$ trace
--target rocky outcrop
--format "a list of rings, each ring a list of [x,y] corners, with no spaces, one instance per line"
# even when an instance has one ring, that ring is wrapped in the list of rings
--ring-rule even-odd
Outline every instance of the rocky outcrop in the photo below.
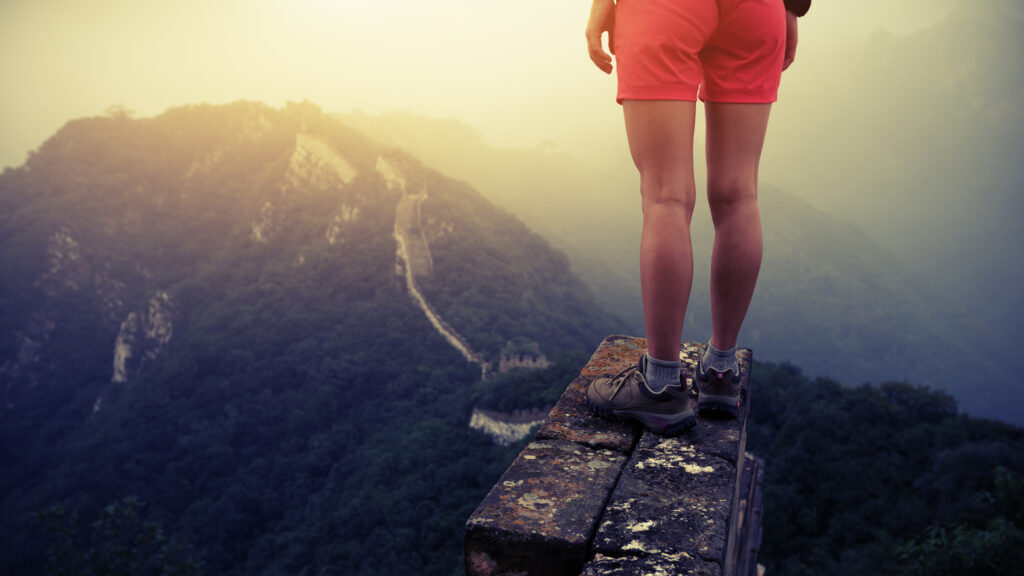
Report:
[[[342,204],[325,233],[326,238],[331,245],[338,244],[344,241],[342,234],[344,227],[357,220],[360,214],[360,207],[355,205]]]
[[[39,384],[33,373],[32,367],[39,365],[42,355],[43,346],[50,337],[55,327],[55,322],[46,314],[37,314],[23,331],[17,332],[15,336],[18,346],[18,350],[14,358],[5,360],[0,366],[0,377],[5,385],[6,391],[10,390],[12,382],[20,378],[26,378],[29,389]],[[9,409],[16,405],[8,400],[5,407]]]
[[[48,354],[47,345],[58,326],[67,316],[67,300],[94,301],[99,305],[103,320],[115,324],[123,313],[126,288],[125,283],[111,276],[105,266],[92,265],[86,255],[88,251],[76,240],[70,227],[62,226],[47,237],[45,255],[47,264],[41,275],[33,282],[33,287],[41,292],[44,296],[25,324],[12,334],[17,345],[17,353],[0,362],[0,382],[5,382],[9,388],[14,380],[22,380],[30,388],[35,386],[38,372],[43,366],[57,362]],[[8,409],[14,405],[8,402]]]
[[[274,210],[272,203],[268,201],[262,206],[258,215],[251,225],[251,237],[254,242],[261,243],[265,242],[269,239],[274,222],[273,218]]]
[[[283,196],[300,193],[306,194],[315,191],[329,191],[341,188],[348,184],[358,173],[354,165],[322,138],[310,134],[298,133],[296,137],[296,143],[280,185],[280,189]],[[275,216],[278,210],[274,203],[268,199],[263,205],[251,224],[251,240],[257,243],[267,242],[274,232],[280,228],[280,218]],[[325,237],[331,245],[341,243],[343,226],[359,217],[360,206],[343,203],[334,218],[325,231]],[[278,202],[285,201],[279,198]]]
[[[347,184],[356,176],[358,171],[349,160],[339,153],[324,140],[315,135],[299,133],[296,137],[296,145],[281,185],[281,190],[285,192],[317,190],[325,190]]]
[[[62,290],[76,291],[88,284],[91,278],[91,268],[83,257],[79,244],[72,236],[69,228],[61,228],[50,236],[47,248],[48,268],[37,283],[48,296],[52,297]]]
[[[170,341],[173,335],[172,308],[171,300],[166,292],[158,291],[149,301],[146,310],[141,313],[132,311],[122,323],[114,347],[112,382],[124,383],[140,370],[144,364],[155,359]]]

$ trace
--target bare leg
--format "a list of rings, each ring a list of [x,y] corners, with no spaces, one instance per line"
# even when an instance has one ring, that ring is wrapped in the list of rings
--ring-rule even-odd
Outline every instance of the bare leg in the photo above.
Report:
[[[708,171],[708,198],[715,229],[715,237],[711,266],[711,306],[713,330],[712,345],[719,350],[728,350],[736,345],[737,337],[753,294],[762,258],[762,241],[760,215],[757,203],[758,167],[765,137],[771,104],[710,103],[706,104],[707,137],[706,148]]]
[[[623,105],[628,142],[633,160],[640,173],[643,215],[640,266],[644,312],[649,355],[660,360],[678,360],[680,339],[691,287],[693,262],[690,235],[690,224],[694,205],[695,189],[693,170],[693,140],[695,103],[686,101],[649,101],[625,100]]]

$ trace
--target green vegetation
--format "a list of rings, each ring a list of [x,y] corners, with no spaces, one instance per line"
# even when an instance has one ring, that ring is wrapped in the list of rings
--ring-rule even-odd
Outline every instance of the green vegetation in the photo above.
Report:
[[[945,393],[892,381],[878,386],[843,387],[827,379],[808,380],[792,365],[756,364],[753,373],[751,412],[748,428],[748,449],[766,459],[763,562],[772,574],[1011,574],[1019,571],[1024,524],[1021,502],[1024,497],[1024,429],[958,414],[954,400]]]
[[[47,554],[48,558],[46,573],[56,576],[135,576],[142,575],[165,576],[194,576],[200,574],[199,567],[189,556],[189,551],[177,542],[167,540],[162,529],[153,522],[143,522],[140,513],[143,506],[137,499],[129,497],[101,509],[97,519],[84,530],[77,512],[69,513],[58,504],[40,514],[40,519],[46,527],[53,545]]]

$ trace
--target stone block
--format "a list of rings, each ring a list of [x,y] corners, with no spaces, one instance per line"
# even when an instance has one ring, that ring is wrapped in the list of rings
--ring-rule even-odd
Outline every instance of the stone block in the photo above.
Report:
[[[735,491],[736,467],[726,460],[697,450],[685,437],[667,438],[645,433],[632,455],[607,506],[594,542],[595,551],[608,557],[676,555],[685,554],[691,557],[719,564],[723,563],[730,524],[731,506]]]
[[[732,517],[733,521],[730,530],[730,544],[725,565],[730,572],[741,576],[756,575],[757,566],[756,561],[759,555],[762,535],[762,514],[763,510],[762,493],[764,474],[764,460],[749,453],[745,453],[737,487],[739,495]]]
[[[542,440],[529,443],[488,494],[467,522],[465,537],[465,561],[467,574],[471,576],[527,575],[576,576],[581,570],[587,554],[587,546],[618,476],[626,460],[625,456],[613,450],[592,448],[561,440]]]
[[[741,400],[739,412],[735,418],[727,416],[719,416],[714,413],[698,414],[697,425],[685,434],[692,445],[699,451],[725,459],[734,465],[745,451],[747,417],[749,413],[750,393],[749,382],[751,354],[749,349],[740,349],[737,354],[741,369]],[[696,388],[692,388],[694,399],[696,396]],[[696,400],[692,405],[696,410]]]
[[[466,523],[466,570],[468,575],[540,575],[593,576],[623,574],[732,576],[755,565],[760,539],[762,462],[744,454],[749,398],[750,350],[741,349],[738,354],[743,378],[741,408],[737,418],[698,414],[697,426],[670,440],[644,431],[639,426],[602,420],[589,414],[585,390],[594,379],[613,375],[637,363],[646,348],[646,339],[609,335],[549,413],[540,430]],[[692,408],[696,409],[696,391],[692,383],[703,344],[685,343],[679,348]]]
[[[590,414],[587,404],[586,391],[590,383],[596,377],[586,377],[580,376],[572,381],[548,415],[535,436],[538,440],[547,439],[568,441],[596,448],[610,449],[623,454],[630,454],[642,431],[640,426],[623,422],[611,422],[600,419]]]
[[[694,576],[721,576],[721,568],[719,564],[692,557],[684,552],[673,555],[645,556],[631,556],[619,558],[608,557],[598,554],[586,564],[580,576],[616,576],[633,575],[656,576],[675,576],[679,575]]]
[[[641,434],[640,427],[628,423],[604,421],[591,415],[587,406],[586,391],[591,381],[599,377],[612,376],[624,369],[637,363],[646,349],[646,339],[614,335],[604,339],[577,378],[572,381],[553,408],[536,434],[536,439],[555,439],[573,442],[593,447],[611,449],[624,454],[630,453]]]

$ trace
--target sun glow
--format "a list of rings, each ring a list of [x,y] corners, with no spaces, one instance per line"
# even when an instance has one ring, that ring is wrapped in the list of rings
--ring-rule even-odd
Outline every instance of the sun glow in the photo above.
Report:
[[[597,123],[620,129],[619,109],[611,104],[615,81],[591,68],[582,36],[589,3],[537,0],[497,3],[474,0],[247,0],[185,0],[163,4],[130,0],[68,0],[56,3],[13,0],[0,3],[0,72],[5,88],[0,94],[0,166],[21,164],[26,153],[71,118],[96,115],[118,102],[144,116],[186,103],[258,100],[279,106],[287,100],[310,100],[330,111],[407,109],[426,115],[459,118],[480,128],[496,144],[533,146],[545,140],[559,142],[591,132]],[[883,0],[864,0],[855,6],[821,2],[801,33],[803,62],[816,58],[829,38],[868,33],[881,24],[876,17]],[[886,17],[885,25],[897,32],[912,28],[905,10]],[[936,14],[952,0],[929,0],[930,10],[917,10],[924,2],[914,2],[915,14]]]

